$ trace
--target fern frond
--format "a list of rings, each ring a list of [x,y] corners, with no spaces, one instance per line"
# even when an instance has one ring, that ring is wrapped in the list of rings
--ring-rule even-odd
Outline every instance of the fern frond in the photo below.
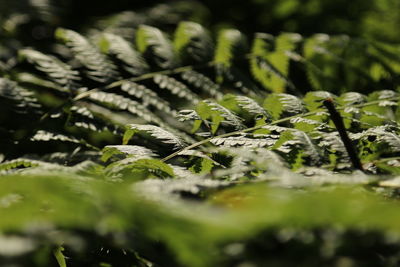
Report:
[[[12,160],[3,162],[0,165],[0,175],[4,175],[8,174],[12,171],[18,169],[25,168],[36,167],[43,163],[43,162],[35,160],[28,159],[22,158]]]
[[[175,32],[174,41],[174,47],[177,54],[181,57],[181,61],[185,63],[198,62],[206,62],[211,61],[213,55],[214,45],[212,40],[207,30],[203,28],[200,24],[194,22],[184,21],[185,22],[180,22]]]
[[[236,70],[235,76],[232,72],[232,67],[235,65],[233,61],[238,58],[243,57],[246,53],[248,48],[247,39],[241,32],[235,29],[224,29],[219,32],[217,40],[217,44],[215,50],[214,57],[214,61],[216,69],[216,79],[218,83],[222,83],[225,79],[232,81],[237,81],[236,77],[240,73]],[[244,82],[238,82],[234,84],[242,85]],[[239,86],[242,88],[244,86]]]
[[[309,111],[314,111],[324,109],[323,106],[323,101],[329,98],[335,100],[337,97],[333,94],[329,92],[325,91],[311,91],[313,92],[308,92],[303,98],[303,103],[304,101],[305,105]]]
[[[174,177],[174,171],[171,166],[157,159],[146,157],[148,156],[132,156],[116,162],[110,164],[105,168],[105,172],[109,179],[122,181],[127,180],[139,181],[151,178],[161,178],[161,179]]]
[[[164,124],[162,120],[141,104],[138,102],[113,93],[97,92],[92,92],[89,97],[89,99],[101,104],[108,106],[110,106],[114,109],[120,110],[124,110],[141,118],[147,122],[162,125]]]
[[[84,107],[79,107],[75,106],[71,108],[71,112],[75,113],[74,114],[74,118],[78,116],[83,117],[90,120],[94,120],[94,116],[93,115],[88,109]],[[94,124],[89,122],[89,123],[81,121],[75,121],[72,123],[78,127],[80,127],[88,129],[95,131],[101,131],[104,129],[98,127]]]
[[[243,118],[251,117],[254,122],[257,118],[262,117],[266,120],[270,120],[271,117],[266,110],[259,105],[256,101],[248,97],[239,95],[235,95],[227,94],[220,102],[220,104],[237,114]]]
[[[398,100],[392,100],[399,96],[397,92],[390,90],[379,90],[381,91],[376,91],[372,93],[367,96],[367,101],[372,102],[377,101],[376,105],[369,105],[364,107],[359,111],[362,113],[360,121],[371,124],[373,126],[377,126],[390,123],[390,121],[396,121],[396,115],[395,111],[398,106]],[[397,108],[397,113],[399,110]]]
[[[214,176],[218,179],[222,179],[230,181],[236,181],[240,180],[249,181],[256,181],[266,180],[267,176],[281,176],[290,171],[289,170],[282,158],[280,158],[278,154],[262,147],[258,148],[259,147],[250,148],[246,146],[234,147],[218,147],[214,153],[220,153],[225,154],[232,158],[228,168],[216,170]]]
[[[388,197],[398,197],[400,188],[400,123],[399,92],[400,45],[393,43],[387,48],[370,44],[370,40],[345,36],[315,35],[310,38],[290,33],[275,35],[257,34],[248,50],[246,37],[236,29],[221,30],[214,43],[207,30],[225,27],[221,24],[206,27],[181,19],[193,14],[205,16],[198,8],[200,1],[169,1],[149,9],[121,13],[93,26],[74,25],[86,34],[60,29],[55,33],[61,44],[53,44],[47,33],[69,16],[61,16],[49,25],[29,13],[0,16],[0,78],[0,119],[0,261],[10,265],[48,265],[52,263],[75,266],[195,266],[307,266],[317,262],[323,265],[361,265],[372,260],[371,266],[395,263],[399,260],[400,235],[398,203],[385,203]],[[331,98],[342,117],[364,171],[352,169],[348,153],[327,109],[320,104]],[[254,1],[272,7],[270,14],[281,19],[290,18],[306,1]],[[1,7],[13,6],[78,3],[78,0],[0,0],[0,14],[6,13]],[[59,58],[30,49],[22,49],[19,56],[29,63],[18,64],[14,52],[28,43],[52,53]],[[366,258],[351,254],[359,244],[376,252]],[[293,29],[299,23],[288,20],[284,27]],[[349,245],[347,241],[362,236],[362,241]],[[289,253],[294,259],[280,257]],[[169,35],[175,33],[172,44]],[[259,257],[265,251],[268,257]],[[316,6],[305,4],[308,9]]]
[[[19,57],[21,60],[25,60],[34,65],[36,69],[44,73],[51,80],[55,82],[61,86],[69,90],[76,90],[81,86],[77,83],[80,79],[78,71],[73,70],[72,67],[64,63],[58,59],[52,56],[46,55],[40,52],[27,48],[19,51]]]
[[[243,128],[242,122],[241,124],[242,119],[237,116],[224,107],[210,100],[201,101],[206,104],[211,110],[212,111],[216,112],[226,120],[223,123],[229,124],[239,129]]]
[[[324,34],[318,34],[306,40],[303,47],[303,54],[305,58],[309,64],[306,64],[307,76],[311,84],[315,90],[321,90],[334,91],[334,87],[339,85],[335,84],[333,78],[327,73],[334,73],[336,67],[336,63],[331,60],[327,57],[324,58],[322,51],[323,50],[322,46],[330,40],[329,36]]]
[[[55,90],[55,92],[58,96],[62,97],[66,95],[71,93],[71,90],[67,87],[62,86],[58,84],[55,82],[51,81],[47,78],[43,77],[43,78],[38,75],[26,72],[21,72],[17,74],[16,73],[16,78],[15,78],[18,83],[25,86],[32,86],[40,88],[43,88],[51,90]],[[74,90],[72,91],[78,92],[78,90]]]
[[[279,139],[272,148],[276,151],[280,152],[287,160],[291,165],[293,169],[297,169],[304,165],[306,160],[312,165],[320,165],[322,158],[318,149],[313,140],[304,132],[297,130],[289,129],[281,134]]]
[[[195,150],[183,150],[178,153],[179,156],[183,156],[196,157],[208,160],[210,161],[217,166],[223,166],[214,160],[209,156],[205,153],[201,151]]]
[[[332,132],[330,133],[320,133],[321,137],[318,143],[318,146],[329,153],[328,157],[332,165],[335,166],[339,163],[350,163],[348,153],[338,133],[339,132]]]
[[[274,117],[272,118],[278,119],[284,117],[300,114],[306,111],[303,103],[301,99],[300,99],[295,96],[287,94],[271,94],[264,100],[263,107]]]
[[[136,98],[141,99],[143,106],[147,107],[148,106],[150,105],[160,111],[164,112],[173,116],[174,118],[177,114],[177,112],[173,109],[171,108],[170,103],[165,100],[159,97],[155,92],[148,88],[140,84],[132,82],[124,82],[121,87],[121,90]]]
[[[27,90],[20,87],[14,82],[5,78],[0,78],[0,102],[2,99],[5,100],[7,104],[11,104],[11,107],[15,112],[23,114],[31,112],[38,114],[42,113],[41,112],[41,105],[35,97],[33,93]]]
[[[183,155],[187,161],[186,165],[187,165],[191,166],[187,169],[193,173],[200,174],[208,174],[212,171],[214,167],[218,166],[219,167],[224,168],[226,167],[213,159],[211,154],[205,152],[194,150],[183,150],[178,153],[178,155],[182,157]]]
[[[138,52],[132,47],[130,43],[121,37],[117,35],[109,33],[103,33],[99,38],[98,44],[102,52],[111,56],[115,58],[122,64],[122,68],[130,74],[136,76],[141,75],[149,71],[149,66]]]
[[[275,144],[276,140],[277,139],[267,138],[259,139],[249,138],[240,136],[238,137],[231,137],[221,138],[217,137],[213,138],[210,142],[215,145],[217,146],[238,147],[256,148],[259,147],[271,147]]]
[[[41,155],[38,159],[42,160],[46,162],[56,163],[61,165],[72,166],[79,163],[86,161],[96,162],[100,162],[99,158],[100,158],[101,154],[99,151],[95,150],[78,150],[80,151],[68,152],[54,152],[49,154]],[[33,157],[32,157],[32,159],[37,159]]]
[[[45,141],[43,142],[52,141],[57,141],[73,143],[78,144],[82,144],[82,141],[79,140],[73,137],[64,135],[62,134],[58,134],[42,130],[38,130],[30,139],[32,141]]]
[[[68,119],[68,123],[77,127],[93,131],[98,132],[108,131],[114,134],[119,134],[118,126],[110,124],[102,120],[86,107],[82,106],[72,106],[70,110],[70,115]]]
[[[31,175],[35,175],[48,176],[53,177],[54,175],[58,175],[63,174],[74,178],[78,180],[86,180],[90,179],[94,176],[102,175],[102,172],[104,167],[90,160],[86,160],[77,164],[73,166],[67,166],[51,163],[45,162],[41,162],[38,166],[34,167],[26,168],[19,170],[17,170],[14,172],[24,176]]]
[[[296,48],[297,44],[301,39],[301,36],[297,34],[292,34],[286,33],[279,35],[275,40],[270,34],[257,33],[253,41],[252,54],[250,61],[251,71],[254,76],[265,88],[277,93],[281,93],[285,91],[286,86],[294,87],[293,83],[288,79],[289,65],[290,58],[289,58],[288,53],[290,53]],[[273,46],[276,49],[272,49]]]
[[[220,100],[223,96],[223,94],[219,85],[215,83],[210,79],[206,76],[198,72],[192,70],[190,71],[186,71],[181,73],[181,78],[188,83],[198,89],[199,89],[205,93],[209,96],[215,98],[216,100]]]
[[[180,121],[184,122],[186,121],[201,120],[201,118],[197,113],[195,110],[180,110],[177,116]]]
[[[180,184],[182,185],[182,181],[185,179],[188,183],[192,182],[195,178],[197,182],[201,178],[204,182],[204,177],[202,177],[201,173],[195,173],[191,171],[184,167],[183,167],[170,164],[168,165],[172,168],[177,179],[170,180],[168,181],[172,181],[176,180],[181,181],[181,183],[177,183],[177,185]],[[214,181],[210,179],[207,179],[204,183],[204,187],[198,186],[195,190],[191,190],[188,192],[193,193],[202,193],[206,187],[208,181],[208,186],[210,186]],[[178,190],[173,190],[168,192],[172,194],[181,193],[185,191],[179,191],[179,188]]]
[[[199,129],[201,126],[203,122],[201,117],[199,115],[195,110],[180,110],[176,117],[180,122],[189,122],[192,126],[191,133],[196,133]]]
[[[293,132],[295,139],[296,141],[297,139],[300,143],[303,150],[304,148],[305,155],[310,158],[310,164],[313,165],[317,165],[321,163],[322,158],[320,154],[320,152],[318,148],[314,142],[307,133],[306,133],[302,131],[295,131]]]
[[[68,143],[81,146],[89,149],[96,150],[94,151],[99,150],[98,148],[90,144],[84,140],[83,139],[79,140],[73,136],[69,136],[62,134],[47,131],[43,130],[38,130],[30,139],[31,142],[55,142]]]
[[[180,196],[189,196],[201,199],[204,192],[213,191],[224,188],[228,186],[228,182],[219,180],[210,179],[178,167],[173,165],[169,165],[173,168],[175,175],[180,179],[170,179],[166,180],[154,179],[150,179],[139,182],[135,188],[135,193],[145,196],[151,196],[151,198],[157,201],[161,201],[162,203],[169,202],[175,203]]]
[[[66,171],[68,173],[74,173],[78,175],[91,177],[99,175],[101,175],[104,168],[103,166],[97,163],[90,160],[85,160],[77,164],[68,168]]]
[[[380,90],[374,92],[369,95],[368,94],[367,100],[370,101],[379,100],[378,106],[381,107],[388,107],[393,106],[395,107],[399,104],[395,101],[391,100],[387,100],[395,97],[399,95],[398,93],[392,90]]]
[[[104,148],[102,152],[103,154],[101,158],[103,161],[107,161],[112,157],[114,157],[120,155],[125,155],[137,157],[155,157],[158,155],[151,150],[142,146],[128,145],[111,145],[104,147]]]
[[[182,83],[175,79],[166,75],[158,74],[159,75],[155,75],[153,80],[161,89],[165,89],[169,90],[172,94],[184,99],[185,99],[193,103],[194,104],[198,104],[199,100],[198,96],[194,93]]]
[[[240,96],[236,96],[236,100],[239,106],[240,107],[244,109],[246,111],[252,114],[257,115],[263,115],[266,117],[268,117],[268,115],[266,111],[254,100],[248,97],[238,95]]]
[[[89,161],[83,162],[72,167],[67,167],[59,164],[38,160],[27,158],[19,158],[13,160],[7,161],[0,164],[0,176],[5,175],[13,174],[28,175],[37,173],[43,175],[49,172],[57,173],[58,174],[62,172],[69,174],[84,174],[89,172],[95,166],[100,166],[93,162]]]
[[[244,95],[251,97],[259,97],[264,94],[260,93],[260,88],[256,84],[254,80],[240,68],[233,66],[229,69],[225,69],[218,65],[216,65],[216,73],[217,77],[216,78],[218,83],[226,82],[228,86],[234,89]]]
[[[172,44],[162,31],[154,27],[145,25],[140,25],[136,32],[136,46],[140,53],[142,53],[147,60],[162,69],[166,69],[173,68],[177,66],[177,60],[173,48]]]
[[[170,132],[162,128],[152,125],[130,124],[126,126],[126,131],[123,138],[123,144],[127,144],[134,135],[138,133],[149,135],[153,139],[157,140],[164,144],[173,145],[173,149],[177,150],[182,148],[186,145],[185,141],[181,138]]]
[[[338,100],[338,102],[342,104],[343,105],[356,105],[364,103],[368,100],[367,99],[365,95],[355,92],[348,92],[341,95],[340,96]]]
[[[196,110],[200,117],[204,120],[211,120],[211,132],[214,133],[218,130],[219,126],[222,124],[228,125],[235,128],[237,130],[246,128],[245,127],[242,122],[242,119],[223,106],[210,100],[203,100],[197,105]]]
[[[263,133],[270,134],[278,135],[278,136],[284,132],[290,129],[290,128],[275,125],[265,124],[267,125],[263,125],[259,128],[261,129]],[[254,133],[258,134],[259,132],[257,131]]]
[[[269,115],[256,101],[248,97],[244,96],[237,96],[235,97],[239,107],[253,115],[262,115],[266,117],[270,116]]]
[[[86,73],[89,78],[95,81],[102,83],[110,83],[118,79],[118,75],[117,68],[112,62],[84,37],[78,33],[68,29],[58,28],[55,33],[56,38],[65,45],[70,48],[76,58],[86,69]]]
[[[218,66],[222,66],[224,68],[230,68],[233,64],[233,60],[238,57],[244,56],[247,51],[247,38],[239,31],[235,29],[224,29],[218,33],[217,44],[215,51],[214,57],[214,61]]]
[[[319,34],[307,39],[304,45],[304,56],[306,60],[307,74],[312,84],[316,90],[325,90],[333,92],[345,92],[352,88],[368,86],[373,88],[379,85],[367,70],[377,64],[377,61],[366,56],[368,47],[367,42],[356,39],[353,39],[345,35],[332,36]],[[342,77],[338,81],[337,77]]]
[[[290,119],[290,123],[294,125],[292,126],[296,129],[305,132],[320,131],[324,131],[333,130],[333,128],[329,127],[326,123],[316,120],[299,117],[298,117]]]
[[[400,136],[397,127],[383,126],[377,126],[364,131],[359,133],[351,134],[350,136],[352,140],[356,140],[359,144],[360,152],[362,159],[369,160],[374,160],[383,155],[397,154],[400,153]]]

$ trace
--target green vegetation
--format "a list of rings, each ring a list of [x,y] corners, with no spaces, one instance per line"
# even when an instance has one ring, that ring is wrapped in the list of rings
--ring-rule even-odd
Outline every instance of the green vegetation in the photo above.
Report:
[[[115,14],[104,14],[109,1],[99,1],[96,7],[85,3],[77,9],[78,1],[7,1],[0,7],[0,266],[100,266],[104,267],[205,266],[397,266],[400,262],[400,214],[398,201],[400,185],[400,40],[396,24],[399,20],[398,1],[271,1],[251,1],[246,5],[223,1],[173,1],[162,4],[157,2],[133,7],[123,0],[115,1]],[[354,166],[332,115],[324,105],[327,100],[334,104],[342,119],[351,143],[362,166]],[[250,20],[245,20],[253,10],[258,10]]]

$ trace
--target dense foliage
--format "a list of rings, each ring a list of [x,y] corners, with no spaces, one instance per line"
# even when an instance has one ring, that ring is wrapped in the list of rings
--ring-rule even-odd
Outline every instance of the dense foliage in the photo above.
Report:
[[[250,33],[245,25],[225,27],[219,22],[209,26],[207,6],[191,1],[173,2],[131,11],[125,11],[88,21],[81,27],[67,23],[67,6],[75,1],[16,1],[5,4],[1,18],[0,59],[0,266],[215,266],[395,266],[399,263],[400,233],[397,197],[400,186],[400,113],[399,104],[400,42],[388,23],[387,33],[377,31],[367,24],[381,15],[371,9],[359,10],[360,34],[341,35],[324,26],[328,34],[306,32],[305,12],[294,9],[301,1],[257,2],[269,7],[276,22],[265,21],[256,25],[257,30],[285,19],[288,27],[301,33],[271,31]],[[363,166],[355,168],[331,114],[324,105],[324,101],[333,102],[342,118],[353,148]],[[335,21],[346,29],[346,22]]]

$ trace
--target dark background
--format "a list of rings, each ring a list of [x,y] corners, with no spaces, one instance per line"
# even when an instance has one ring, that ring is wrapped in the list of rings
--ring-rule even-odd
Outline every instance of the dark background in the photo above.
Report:
[[[235,27],[246,33],[265,32],[274,34],[284,31],[297,32],[308,36],[313,33],[346,34],[353,36],[364,36],[392,42],[400,40],[400,35],[397,28],[400,23],[400,0],[337,0],[333,1],[311,0],[248,0],[244,1],[234,0],[205,0],[194,4],[194,1],[187,0],[185,1],[168,1],[168,3],[175,2],[183,2],[193,14],[194,19],[208,26],[212,25],[215,30],[221,27]],[[124,10],[138,11],[164,2],[163,1],[151,0],[142,1],[122,0],[98,0],[94,1],[74,0],[0,0],[0,22],[8,20],[11,14],[22,13],[27,9],[40,20],[46,20],[47,25],[60,26],[79,30],[89,24],[96,17],[109,15]]]

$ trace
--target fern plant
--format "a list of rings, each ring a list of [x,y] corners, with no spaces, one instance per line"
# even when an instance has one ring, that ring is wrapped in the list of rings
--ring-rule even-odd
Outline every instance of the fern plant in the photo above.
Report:
[[[168,13],[174,4],[166,4],[139,14],[123,12],[93,23],[84,33],[60,27],[54,31],[55,41],[45,50],[33,47],[22,47],[1,65],[0,92],[0,176],[0,211],[0,259],[7,263],[34,266],[193,266],[265,266],[280,260],[282,266],[295,264],[297,259],[275,258],[272,252],[281,246],[286,253],[292,253],[297,245],[316,256],[297,255],[304,266],[338,265],[342,256],[348,254],[351,262],[359,265],[365,262],[346,246],[353,235],[361,237],[354,244],[365,244],[364,240],[373,240],[386,263],[399,261],[398,254],[384,249],[400,247],[397,204],[392,201],[382,201],[383,197],[398,197],[400,156],[399,64],[398,45],[339,35],[323,35],[303,36],[297,33],[247,35],[234,28],[221,29],[214,37],[208,28],[183,16],[172,29],[152,18],[151,13]],[[346,129],[338,129],[332,114],[323,104],[328,99],[334,105]],[[362,168],[352,165],[351,154],[342,136],[345,130]],[[384,266],[380,259],[369,256],[372,264]],[[265,249],[271,256],[259,257]],[[396,233],[390,240],[384,237],[390,233]],[[5,244],[17,244],[7,251]],[[327,248],[316,253],[315,247]]]

